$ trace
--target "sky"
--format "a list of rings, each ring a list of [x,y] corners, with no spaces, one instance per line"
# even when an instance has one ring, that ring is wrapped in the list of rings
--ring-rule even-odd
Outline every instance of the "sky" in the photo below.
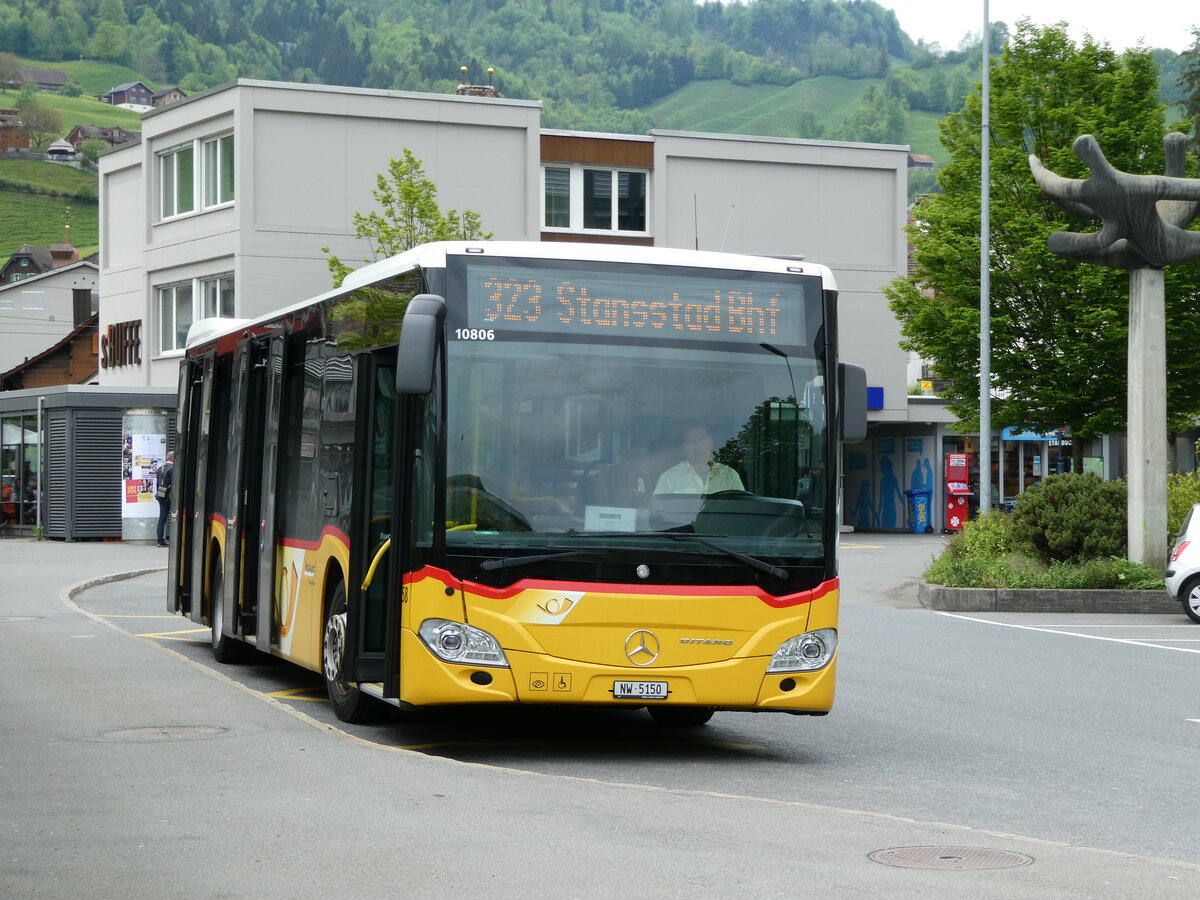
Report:
[[[1179,53],[1194,44],[1191,26],[1200,26],[1200,9],[1183,0],[1140,0],[1127,4],[1118,0],[988,0],[990,21],[1003,21],[1015,32],[1017,22],[1026,17],[1041,26],[1067,21],[1071,38],[1079,42],[1085,30],[1098,42],[1106,42],[1119,51],[1136,45],[1140,37],[1151,48],[1164,47]],[[945,50],[956,50],[968,31],[980,36],[983,25],[983,0],[876,0],[881,6],[894,10],[901,27],[914,41],[937,42]]]

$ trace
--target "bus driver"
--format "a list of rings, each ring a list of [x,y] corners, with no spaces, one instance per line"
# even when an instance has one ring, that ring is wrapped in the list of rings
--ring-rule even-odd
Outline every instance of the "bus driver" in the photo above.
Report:
[[[731,468],[712,459],[714,447],[714,440],[708,427],[695,422],[684,429],[682,447],[685,459],[662,473],[657,482],[654,491],[654,495],[673,494],[701,495],[731,490],[743,491],[744,487],[739,474]]]

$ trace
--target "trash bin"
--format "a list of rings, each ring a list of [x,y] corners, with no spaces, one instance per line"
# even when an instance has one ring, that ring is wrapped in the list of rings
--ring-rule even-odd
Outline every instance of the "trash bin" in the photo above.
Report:
[[[909,501],[909,509],[910,531],[914,534],[925,534],[930,525],[929,514],[929,504],[931,496],[931,491],[923,489],[911,489],[905,491]]]

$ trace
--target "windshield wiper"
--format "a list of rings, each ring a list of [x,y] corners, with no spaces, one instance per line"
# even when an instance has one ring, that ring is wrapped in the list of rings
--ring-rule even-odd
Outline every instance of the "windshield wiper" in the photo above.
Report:
[[[669,531],[615,532],[580,532],[589,537],[663,537],[673,540],[699,543],[726,555],[733,559],[781,580],[788,578],[788,572],[784,569],[757,558],[742,553],[717,543],[707,538],[694,533]],[[544,559],[573,554],[566,553],[540,557]],[[500,568],[500,561],[489,561],[498,563],[490,568]],[[526,557],[518,559],[538,559]],[[600,551],[606,548],[593,548]],[[486,562],[483,567],[489,568]]]
[[[726,555],[744,564],[782,580],[789,578],[786,570],[762,560],[724,546],[698,535],[682,533],[669,533],[672,539],[691,541],[702,544]]]
[[[489,559],[481,563],[481,569],[488,571],[515,567],[594,553],[608,553],[612,551],[608,548],[598,547],[588,547],[574,550],[545,554]]]

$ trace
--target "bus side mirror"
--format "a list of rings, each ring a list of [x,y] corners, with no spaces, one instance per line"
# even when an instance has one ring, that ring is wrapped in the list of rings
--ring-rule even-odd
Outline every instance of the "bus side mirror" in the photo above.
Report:
[[[397,350],[396,387],[399,394],[428,395],[431,391],[439,337],[446,317],[446,304],[442,297],[430,294],[420,294],[410,300],[405,310]]]
[[[842,431],[841,439],[847,443],[857,443],[865,439],[867,434],[867,385],[865,368],[845,362],[839,364],[839,390],[841,395]]]

